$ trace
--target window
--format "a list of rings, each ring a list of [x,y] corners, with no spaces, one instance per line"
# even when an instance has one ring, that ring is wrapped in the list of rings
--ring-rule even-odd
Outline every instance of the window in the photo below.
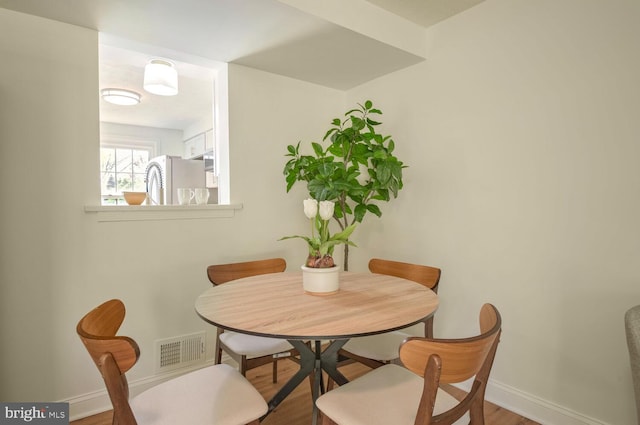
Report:
[[[207,185],[220,188],[217,198],[220,203],[229,204],[228,113],[228,65],[183,53],[173,52],[172,60],[179,71],[181,83],[186,89],[178,96],[164,97],[144,94],[140,106],[118,106],[100,100],[100,160],[99,165],[101,206],[126,205],[122,195],[122,191],[146,191],[145,173],[148,160],[160,155],[183,156],[186,137],[214,128],[215,132],[215,157],[214,161],[207,161]],[[144,65],[152,56],[162,56],[163,48],[104,37],[102,32],[99,36],[99,88],[126,87],[143,94],[141,83],[144,73]],[[122,212],[127,208],[116,208],[112,210]],[[135,50],[130,50],[130,45],[136,45]],[[148,51],[142,54],[141,48]]]
[[[147,165],[153,154],[153,147],[149,146],[141,146],[137,145],[133,146],[103,144],[100,149],[101,201],[102,205],[127,205],[121,193],[124,191],[137,191],[146,192],[145,173]]]

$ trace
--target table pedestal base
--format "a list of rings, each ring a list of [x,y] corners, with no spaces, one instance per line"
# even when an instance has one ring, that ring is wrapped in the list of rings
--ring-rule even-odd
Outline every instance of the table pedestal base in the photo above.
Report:
[[[313,341],[313,349],[309,347],[306,343],[300,340],[289,340],[292,346],[297,349],[300,355],[300,368],[273,397],[268,404],[268,412],[260,419],[261,421],[283,401],[305,378],[309,377],[312,381],[312,400],[313,406],[312,425],[316,425],[318,418],[318,411],[315,402],[320,395],[325,392],[322,376],[323,369],[334,381],[340,385],[345,385],[348,381],[337,369],[337,364],[338,352],[348,340],[345,339],[341,340],[333,340],[323,352],[320,340]]]

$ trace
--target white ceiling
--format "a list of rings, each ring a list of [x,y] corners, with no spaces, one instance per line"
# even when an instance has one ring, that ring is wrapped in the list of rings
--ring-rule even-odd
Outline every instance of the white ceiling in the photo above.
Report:
[[[170,57],[174,63],[179,75],[178,81],[179,93],[175,96],[162,96],[149,93],[143,90],[144,68],[148,61],[157,56],[149,51],[143,52],[117,47],[107,44],[100,44],[99,53],[99,88],[122,88],[138,92],[142,97],[140,104],[133,106],[117,106],[100,99],[100,111],[101,121],[114,123],[183,130],[203,117],[212,115],[213,83],[216,69],[176,60],[174,56],[157,55]]]
[[[366,0],[369,2],[426,28],[450,17],[454,15],[462,12],[480,3],[485,0]]]
[[[101,120],[105,121],[165,128],[182,129],[211,111],[212,78],[219,63],[232,62],[342,90],[351,88],[377,77],[425,60],[426,53],[404,45],[398,35],[408,38],[421,38],[422,29],[473,6],[483,0],[339,0],[260,0],[54,0],[0,0],[0,7],[64,22],[100,31],[100,88],[111,87],[127,88],[140,92],[143,97],[141,104],[133,107],[113,107],[101,101]],[[144,66],[149,59],[158,56],[173,59],[179,71],[179,95],[170,98],[146,93],[141,89]],[[395,34],[376,36],[365,21],[348,26],[345,6],[349,6],[358,16],[385,13],[398,28]],[[415,31],[410,36],[404,35],[407,29]]]

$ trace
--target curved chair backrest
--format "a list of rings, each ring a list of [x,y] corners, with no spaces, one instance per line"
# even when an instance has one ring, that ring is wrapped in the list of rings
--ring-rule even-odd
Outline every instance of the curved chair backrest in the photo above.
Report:
[[[441,272],[439,268],[428,266],[408,263],[374,258],[369,261],[368,267],[371,272],[381,274],[393,276],[413,281],[423,285],[428,288],[437,293]],[[434,320],[432,315],[424,321],[424,336],[429,338],[433,337]]]
[[[474,377],[472,388],[464,399],[457,406],[437,416],[444,423],[452,423],[459,419],[465,412],[469,411],[471,416],[471,423],[482,423],[483,413],[482,408],[487,382],[493,363],[501,331],[501,318],[497,309],[492,304],[484,304],[480,313],[480,322],[481,334],[474,337],[458,339],[433,339],[413,337],[407,339],[400,347],[400,360],[411,371],[423,377],[425,381],[421,403],[418,412],[418,418],[431,418],[434,403],[438,386],[442,383],[458,383]]]
[[[400,358],[402,362],[408,369],[421,376],[424,374],[427,361],[431,354],[436,354],[440,356],[442,363],[442,369],[440,381],[446,383],[455,383],[464,381],[476,375],[487,361],[493,361],[489,356],[490,351],[497,343],[501,329],[501,318],[496,308],[490,304],[485,304],[482,308],[480,315],[480,321],[486,321],[480,326],[485,328],[480,335],[474,337],[458,339],[430,339],[415,337],[409,337],[400,347]]]
[[[437,290],[441,274],[441,270],[438,268],[427,266],[375,258],[370,260],[368,266],[370,271],[373,273],[383,274],[402,278],[414,281],[423,285],[437,293]]]
[[[79,321],[76,328],[77,332],[96,365],[100,368],[100,358],[106,353],[112,354],[122,374],[126,373],[137,361],[140,355],[140,351],[136,342],[131,337],[115,336],[125,317],[125,306],[118,298],[105,302],[88,313]]]
[[[625,328],[630,361],[633,383],[634,385],[638,424],[640,425],[640,304],[628,310],[625,314]]]
[[[286,268],[286,261],[282,258],[272,258],[268,259],[260,260],[236,263],[213,265],[208,266],[207,271],[207,276],[213,285],[217,285],[225,283],[229,281],[252,276],[271,273],[284,272]]]
[[[79,336],[99,370],[105,382],[114,410],[114,424],[123,425],[136,425],[136,421],[128,401],[129,395],[128,385],[125,373],[136,363],[140,355],[140,351],[136,342],[131,337],[115,336],[125,317],[125,308],[123,302],[117,299],[112,299],[95,308],[85,315],[78,323],[76,329]]]

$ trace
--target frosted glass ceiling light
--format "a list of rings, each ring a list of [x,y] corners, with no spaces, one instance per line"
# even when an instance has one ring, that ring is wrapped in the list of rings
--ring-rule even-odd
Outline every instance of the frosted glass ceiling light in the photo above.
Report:
[[[118,105],[129,106],[138,104],[141,100],[141,96],[136,92],[128,90],[122,89],[109,88],[101,90],[101,97],[107,102]]]
[[[178,78],[175,66],[172,62],[162,59],[153,59],[145,66],[144,79],[144,89],[149,92],[157,95],[170,96],[178,94]]]

